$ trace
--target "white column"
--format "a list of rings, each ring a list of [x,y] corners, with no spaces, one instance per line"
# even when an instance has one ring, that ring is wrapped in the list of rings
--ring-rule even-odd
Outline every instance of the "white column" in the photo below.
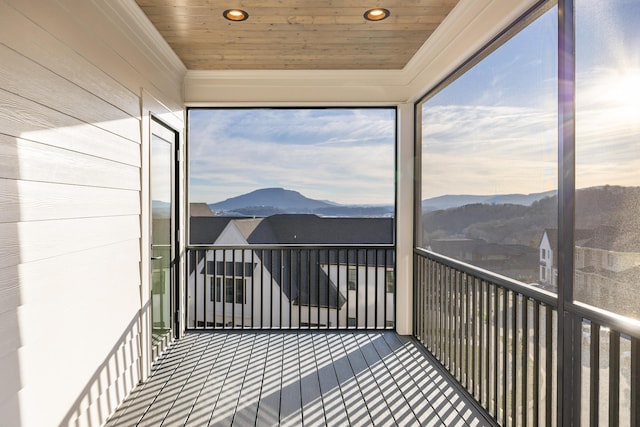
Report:
[[[414,104],[399,104],[397,123],[398,128],[397,159],[397,190],[396,236],[396,329],[399,334],[410,335],[413,331],[413,281],[414,211]]]

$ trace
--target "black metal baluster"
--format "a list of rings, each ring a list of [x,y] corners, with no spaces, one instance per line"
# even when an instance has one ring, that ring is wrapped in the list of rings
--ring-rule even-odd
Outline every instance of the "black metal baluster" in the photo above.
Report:
[[[236,320],[235,316],[236,304],[236,294],[235,277],[236,271],[235,273],[236,266],[235,261],[236,263],[236,251],[231,249],[232,256],[231,267],[232,271],[231,275],[232,287],[232,306],[231,304],[232,312],[232,329],[236,329]]]
[[[503,425],[507,426],[508,412],[507,407],[508,387],[507,382],[508,372],[508,365],[509,349],[508,342],[509,333],[507,312],[509,307],[509,294],[512,293],[505,288],[502,294],[502,332],[503,336],[502,343],[503,343],[502,350],[502,359],[503,363],[502,374],[502,401],[503,421]]]
[[[204,291],[203,300],[203,328],[207,329],[207,279],[209,277],[208,264],[208,250],[204,249],[204,280],[203,293]],[[215,285],[215,278],[214,275],[211,279],[212,286],[210,287],[213,288]],[[210,289],[212,291],[215,289]]]
[[[510,395],[511,411],[511,425],[513,426],[517,425],[517,387],[518,383],[517,378],[517,361],[518,337],[518,302],[521,296],[512,291],[511,298],[511,319],[512,341],[511,364],[511,391]]]
[[[598,425],[599,419],[599,398],[600,386],[599,382],[600,374],[600,325],[593,322],[591,322],[590,331],[590,412],[590,425],[594,427]]]
[[[522,426],[526,427],[528,416],[528,343],[529,339],[528,322],[528,312],[529,306],[527,297],[523,295],[522,300],[523,307],[522,322],[522,348],[521,359],[522,387],[521,393],[522,415]]]
[[[620,396],[620,334],[618,331],[611,329],[610,331],[609,374],[609,426],[616,427],[619,425],[620,416],[619,412]]]
[[[534,347],[533,360],[533,381],[532,385],[533,395],[533,401],[532,426],[539,426],[539,410],[540,392],[539,387],[540,365],[539,361],[540,355],[540,327],[539,323],[540,311],[540,304],[537,300],[533,300],[533,343]]]
[[[553,415],[552,405],[553,391],[553,342],[553,311],[551,306],[547,305],[545,307],[545,339],[546,341],[545,346],[546,350],[545,371],[546,376],[545,383],[546,388],[545,395],[545,425],[549,426],[552,425]]]
[[[293,329],[293,278],[294,274],[293,267],[295,263],[293,258],[295,254],[293,249],[288,249],[289,255],[289,329]]]

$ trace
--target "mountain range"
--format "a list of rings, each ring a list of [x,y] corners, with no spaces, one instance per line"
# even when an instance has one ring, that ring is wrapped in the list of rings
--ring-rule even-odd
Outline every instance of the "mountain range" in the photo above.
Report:
[[[445,195],[423,200],[422,204],[423,212],[453,208],[474,204],[483,204],[494,205],[507,204],[529,206],[535,202],[548,197],[555,196],[558,192],[555,190],[545,192],[526,194],[468,195]]]
[[[393,216],[394,209],[393,205],[345,205],[326,200],[318,200],[309,198],[296,191],[280,188],[263,188],[215,203],[208,204],[211,210],[225,216],[249,216],[264,217],[277,214],[290,213],[308,213],[323,216],[358,217],[370,217]],[[481,204],[494,205],[509,204],[529,206],[536,201],[556,195],[555,190],[541,193],[523,194],[481,195],[445,195],[424,200],[422,201],[423,212],[454,208],[471,204]]]
[[[425,243],[431,240],[464,238],[469,239],[481,239],[491,243],[510,244],[519,244],[537,247],[544,229],[557,227],[558,203],[556,193],[535,201],[529,205],[513,203],[472,203],[439,210],[423,211],[422,219]],[[606,186],[582,188],[576,191],[575,220],[577,229],[594,229],[604,226],[612,227],[636,235],[640,229],[640,222],[638,215],[638,206],[640,206],[640,187]]]
[[[307,197],[296,191],[279,188],[266,188],[256,190],[245,194],[230,198],[220,202],[208,204],[211,210],[222,216],[249,216],[264,217],[277,214],[290,213],[301,213],[316,214],[320,216],[361,217],[370,217],[393,216],[393,205],[378,206],[366,205],[343,205],[329,201],[312,199]]]

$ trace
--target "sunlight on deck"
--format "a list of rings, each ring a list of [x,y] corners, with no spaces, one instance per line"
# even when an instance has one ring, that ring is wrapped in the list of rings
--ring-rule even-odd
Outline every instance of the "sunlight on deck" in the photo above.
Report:
[[[156,363],[150,379],[135,390],[111,418],[107,426],[238,425],[382,425],[477,426],[490,424],[487,420],[430,357],[414,341],[391,332],[364,333],[326,332],[229,332],[225,333],[190,333],[174,344]]]

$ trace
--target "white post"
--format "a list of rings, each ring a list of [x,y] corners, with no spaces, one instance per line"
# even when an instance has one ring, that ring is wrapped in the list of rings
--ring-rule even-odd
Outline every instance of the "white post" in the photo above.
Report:
[[[414,108],[413,104],[406,103],[398,105],[397,166],[397,190],[396,233],[396,331],[402,335],[409,335],[413,333],[413,273],[414,223],[414,131],[415,127]]]

